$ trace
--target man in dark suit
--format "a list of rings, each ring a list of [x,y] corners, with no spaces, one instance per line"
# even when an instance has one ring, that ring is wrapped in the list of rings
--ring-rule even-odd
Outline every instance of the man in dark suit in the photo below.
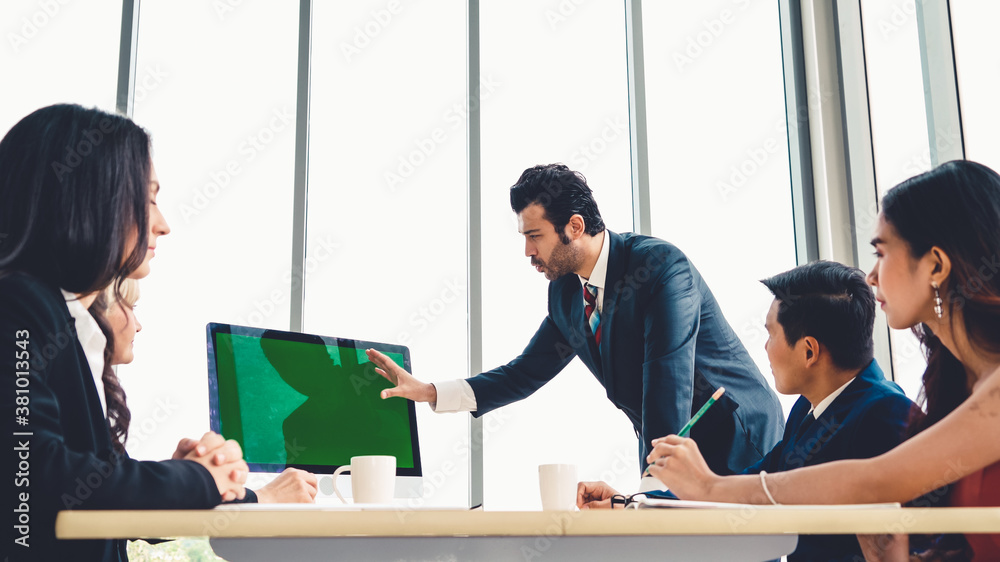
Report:
[[[873,327],[875,312],[875,298],[861,270],[832,262],[814,262],[762,281],[775,296],[764,323],[769,335],[766,348],[777,388],[780,393],[801,395],[791,410],[782,440],[761,460],[741,471],[745,474],[773,473],[845,459],[868,458],[881,454],[901,443],[913,404],[895,383],[887,380],[873,358]],[[811,536],[800,536],[797,550],[788,557],[790,562],[864,560],[857,538],[850,535]],[[608,507],[615,491],[603,483],[583,482],[578,486],[578,503],[584,508]]]
[[[630,418],[640,442],[641,459],[649,453],[651,439],[678,431],[721,385],[727,391],[691,432],[705,445],[705,457],[712,469],[729,474],[759,460],[777,441],[783,427],[780,404],[719,308],[709,288],[689,259],[675,246],[655,238],[628,233],[619,235],[606,229],[585,178],[560,163],[528,168],[511,189],[511,203],[526,241],[525,252],[533,266],[549,280],[549,313],[521,355],[508,364],[465,380],[424,385],[375,351],[368,354],[397,387],[382,391],[382,397],[399,396],[432,403],[436,411],[471,411],[475,417],[527,397],[558,374],[577,355],[607,390],[607,397]]]
[[[886,380],[873,355],[874,295],[860,270],[832,262],[814,262],[762,281],[775,296],[764,325],[770,335],[766,347],[778,391],[784,394],[801,394],[790,412],[782,441],[760,461],[744,470],[744,474],[774,473],[838,460],[875,457],[893,448],[902,441],[913,404],[896,383]],[[865,559],[855,536],[848,535],[801,536],[797,549],[788,557],[788,561],[848,561]]]

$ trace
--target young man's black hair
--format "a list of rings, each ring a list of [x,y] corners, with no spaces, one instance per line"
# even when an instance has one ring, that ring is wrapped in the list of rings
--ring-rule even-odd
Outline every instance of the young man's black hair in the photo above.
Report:
[[[813,336],[830,351],[834,364],[843,369],[853,369],[865,367],[873,359],[873,325],[875,313],[875,297],[862,272],[858,269],[834,262],[818,261],[774,276],[761,281],[772,293],[779,302],[777,320],[782,327],[789,345],[794,346],[802,337]]]

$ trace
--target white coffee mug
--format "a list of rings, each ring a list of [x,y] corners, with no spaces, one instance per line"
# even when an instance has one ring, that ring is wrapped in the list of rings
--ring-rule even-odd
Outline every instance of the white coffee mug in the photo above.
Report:
[[[576,466],[571,464],[544,464],[539,466],[539,482],[543,511],[562,511],[575,509],[578,483]]]
[[[351,481],[352,493],[355,503],[376,504],[388,504],[392,503],[395,488],[396,460],[394,456],[377,455],[352,457],[350,465],[340,467],[333,473],[334,485],[334,491],[339,499],[344,503],[348,503],[337,487],[336,482],[337,476],[346,472],[352,475]]]

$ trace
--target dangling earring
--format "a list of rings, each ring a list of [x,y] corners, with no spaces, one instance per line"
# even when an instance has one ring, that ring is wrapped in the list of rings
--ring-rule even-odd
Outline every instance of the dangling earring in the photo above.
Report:
[[[942,306],[943,302],[940,296],[939,289],[939,284],[936,282],[932,282],[932,287],[934,290],[934,311],[937,316],[940,320],[943,316],[943,311]]]

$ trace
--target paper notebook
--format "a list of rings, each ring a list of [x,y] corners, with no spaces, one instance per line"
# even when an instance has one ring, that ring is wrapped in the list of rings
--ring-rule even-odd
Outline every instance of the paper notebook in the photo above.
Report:
[[[639,498],[627,506],[627,508],[639,509],[688,508],[713,509],[799,509],[819,510],[834,509],[840,510],[845,509],[889,509],[902,507],[899,503],[858,504],[836,505],[759,505],[672,499],[650,498]]]
[[[222,504],[213,509],[221,511],[468,511],[468,507],[446,506],[430,506],[410,507],[406,505],[360,504],[347,504],[327,502],[320,503],[264,503]]]

